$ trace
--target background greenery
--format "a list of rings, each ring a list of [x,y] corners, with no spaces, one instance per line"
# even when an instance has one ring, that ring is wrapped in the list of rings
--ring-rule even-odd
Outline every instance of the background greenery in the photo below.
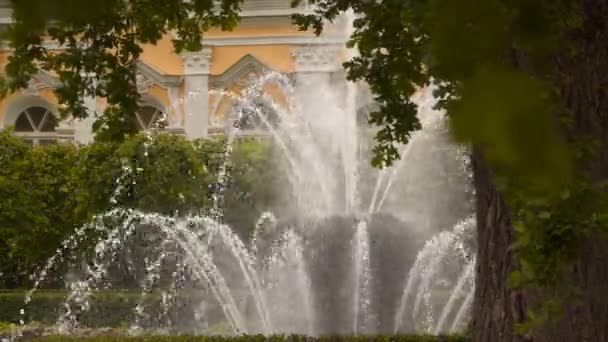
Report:
[[[212,205],[212,194],[216,186],[218,170],[224,159],[225,143],[223,139],[188,141],[183,137],[171,134],[135,135],[121,142],[97,142],[84,146],[60,143],[55,145],[30,147],[6,130],[0,132],[0,198],[0,254],[2,258],[0,265],[0,288],[29,287],[29,276],[51,256],[62,241],[74,232],[75,228],[89,221],[93,215],[109,210],[114,205],[174,216],[207,213]],[[259,214],[273,205],[272,189],[279,180],[278,173],[270,159],[272,148],[270,142],[258,139],[244,139],[237,142],[228,168],[234,177],[226,187],[223,205],[225,209],[225,221],[233,226],[242,237],[247,238]],[[51,280],[49,286],[64,286]]]
[[[115,337],[77,338],[51,337],[39,339],[34,341],[46,341],[50,342],[57,341],[89,341],[93,342],[104,341],[122,342],[157,341],[184,342],[217,342],[240,341],[267,341],[271,342],[290,341],[302,341],[313,342],[317,341],[321,342],[330,341],[377,341],[410,342],[464,342],[469,340],[461,336],[434,336],[412,335],[390,335],[368,336],[338,336],[312,337],[296,335],[287,336],[277,335],[273,336],[253,335],[233,337],[215,336],[198,336],[194,337],[190,336],[168,337],[163,336],[141,337],[137,338]]]

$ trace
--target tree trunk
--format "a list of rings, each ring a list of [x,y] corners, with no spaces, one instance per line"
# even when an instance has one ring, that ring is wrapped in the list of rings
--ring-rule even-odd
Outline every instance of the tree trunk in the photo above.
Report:
[[[485,163],[478,149],[473,155],[473,163],[477,195],[478,246],[476,290],[472,315],[471,331],[474,342],[500,342],[523,341],[546,342],[608,342],[608,239],[598,235],[581,237],[579,260],[569,268],[569,281],[581,290],[580,302],[566,304],[563,318],[556,322],[550,322],[531,337],[525,338],[514,333],[514,324],[524,318],[526,304],[542,298],[542,294],[532,296],[530,291],[517,291],[506,288],[507,275],[517,267],[509,247],[513,241],[510,211],[491,182],[491,170]],[[602,144],[598,154],[591,164],[577,165],[578,171],[589,173],[594,181],[608,179],[608,3],[604,0],[581,0],[583,26],[567,34],[578,50],[576,55],[563,54],[554,59],[560,78],[557,82],[563,106],[574,114],[574,127],[568,132],[569,138],[592,137]]]
[[[522,297],[520,293],[507,287],[506,280],[510,272],[514,270],[516,265],[510,247],[513,240],[513,232],[511,224],[511,212],[492,183],[491,170],[483,159],[483,155],[479,149],[474,149],[472,160],[474,175],[474,183],[476,190],[477,236],[478,245],[476,275],[476,285],[471,324],[472,339],[476,342],[485,342],[520,341],[514,333],[514,323],[520,320],[523,315]]]
[[[584,26],[569,35],[570,40],[574,42],[579,49],[575,56],[565,55],[556,57],[556,64],[560,73],[570,77],[564,77],[558,84],[563,105],[574,114],[574,125],[569,135],[573,138],[590,137],[601,143],[596,156],[589,164],[577,165],[579,171],[589,174],[593,182],[608,179],[608,3],[604,0],[581,0],[583,14]],[[581,238],[579,258],[575,264],[570,267],[569,273],[572,284],[581,290],[580,305],[570,303],[565,309],[565,316],[557,322],[551,322],[535,337],[534,341],[549,342],[570,341],[593,342],[608,342],[608,238],[595,234]]]

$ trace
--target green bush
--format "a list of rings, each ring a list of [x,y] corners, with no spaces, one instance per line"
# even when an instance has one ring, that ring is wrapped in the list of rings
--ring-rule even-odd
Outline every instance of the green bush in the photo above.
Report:
[[[38,292],[32,297],[32,301],[24,308],[24,301],[25,295],[23,291],[0,291],[0,306],[2,309],[0,312],[0,321],[16,323],[21,319],[20,310],[25,308],[25,322],[39,322],[45,324],[55,324],[62,311],[62,304],[68,294],[64,291],[51,291],[47,290],[42,292]],[[102,291],[95,293],[92,299],[96,304],[92,305],[92,310],[81,317],[81,321],[85,326],[98,327],[117,327],[134,320],[133,310],[137,304],[140,297],[140,291]]]
[[[411,342],[465,342],[469,340],[461,336],[434,336],[412,335],[389,335],[367,336],[329,336],[316,338],[298,335],[283,336],[283,335],[268,336],[260,335],[245,335],[236,337],[212,336],[177,336],[173,337],[163,336],[129,337],[116,337],[108,336],[88,338],[50,337],[34,340],[37,341],[51,342],[58,341],[80,341],[99,342],[103,341],[124,342],[153,342],[157,341],[178,342],[243,342],[247,341],[292,342],[298,342],[302,341],[311,342],[336,342],[340,341],[349,342],[362,341]]]
[[[0,219],[0,287],[11,287],[20,286],[30,273],[59,246],[61,240],[73,230],[74,223],[81,223],[74,217],[74,210],[77,206],[75,195],[77,184],[72,174],[77,158],[78,152],[76,147],[68,144],[28,147],[22,140],[15,137],[6,131],[0,131],[0,138]]]
[[[31,284],[29,276],[52,256],[62,241],[73,233],[76,228],[89,221],[93,215],[106,211],[115,205],[174,216],[209,212],[212,202],[213,185],[217,182],[217,174],[224,160],[225,141],[221,139],[189,141],[183,137],[171,134],[135,135],[121,143],[109,142],[97,142],[83,146],[62,143],[53,145],[30,147],[8,130],[0,131],[0,275],[0,288],[28,288]],[[279,178],[271,162],[271,144],[265,140],[248,139],[236,142],[229,170],[234,176],[227,185],[223,205],[226,213],[224,220],[245,238],[249,235],[257,217],[263,211],[269,209],[275,199],[272,195],[273,186]],[[54,288],[65,286],[58,277],[50,277],[47,287]],[[64,265],[58,265],[57,274],[64,274]],[[115,193],[119,179],[121,191]]]
[[[231,179],[226,190],[223,206],[225,210],[225,222],[232,227],[244,238],[249,238],[257,220],[263,212],[273,209],[279,209],[280,204],[286,202],[283,198],[283,194],[277,192],[281,185],[288,184],[284,178],[284,173],[280,171],[276,158],[272,158],[274,153],[271,141],[252,138],[246,138],[238,141],[234,148],[231,160],[232,167],[230,171]]]
[[[0,322],[5,322],[16,324],[22,319],[28,324],[34,322],[44,325],[54,325],[59,317],[64,313],[64,303],[68,293],[62,290],[46,290],[36,292],[27,306],[24,305],[25,291],[3,290],[0,294]],[[107,327],[120,328],[127,326],[136,321],[135,309],[142,299],[140,290],[105,290],[94,292],[90,299],[90,309],[77,317],[83,327],[94,328],[103,328]],[[191,292],[183,289],[178,295],[178,299],[183,305],[174,305],[171,310],[171,317],[191,317],[192,313],[187,303],[201,299],[201,293],[197,291]],[[146,307],[146,313],[153,317],[160,314],[161,293],[154,291],[147,294],[143,303]],[[19,314],[24,308],[24,315]]]
[[[137,338],[102,336],[91,338],[68,337],[64,336],[42,338],[37,341],[88,341],[93,342],[102,341],[131,342],[142,341],[191,341],[195,342],[234,341],[307,341],[315,342],[336,341],[352,341],[439,342],[464,342],[468,340],[461,336],[390,335],[368,336],[331,336],[315,338],[294,335],[285,337],[281,336],[267,337],[259,335],[236,337],[206,336],[198,336],[186,337],[148,336]],[[100,291],[95,293],[93,299],[96,303],[88,313],[82,316],[80,320],[83,326],[94,328],[111,327],[120,329],[108,333],[119,333],[124,326],[134,321],[134,309],[140,297],[140,291]],[[65,291],[47,291],[37,292],[26,309],[26,322],[34,322],[38,325],[54,325],[60,313],[61,305],[66,295]],[[19,313],[23,306],[24,293],[20,291],[0,291],[0,322],[18,322],[21,317]],[[11,328],[9,324],[0,324],[0,330],[7,330]],[[152,300],[158,300],[157,294],[153,293],[149,295]],[[193,294],[185,293],[186,297]]]

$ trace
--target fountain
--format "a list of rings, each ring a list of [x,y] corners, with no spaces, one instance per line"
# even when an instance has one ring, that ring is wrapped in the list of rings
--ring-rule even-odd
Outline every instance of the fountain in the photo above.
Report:
[[[214,208],[209,216],[175,218],[117,208],[96,218],[64,243],[36,280],[37,287],[61,256],[88,236],[99,236],[94,255],[79,279],[73,281],[57,324],[60,332],[67,333],[86,325],[95,309],[94,295],[97,290],[112,288],[111,271],[121,249],[144,248],[142,260],[130,260],[134,273],[141,274],[139,299],[132,311],[130,333],[153,331],[160,333],[297,333],[313,335],[332,333],[349,334],[404,332],[446,333],[460,329],[472,300],[474,259],[471,238],[475,223],[465,204],[457,213],[436,211],[438,202],[467,203],[470,196],[461,151],[449,143],[441,113],[432,109],[432,97],[429,90],[419,93],[420,115],[423,127],[402,150],[402,159],[390,168],[375,170],[368,166],[370,133],[362,124],[342,125],[356,115],[351,110],[356,106],[340,104],[339,98],[353,99],[333,90],[332,85],[320,80],[302,97],[298,96],[298,79],[294,88],[284,75],[270,73],[262,76],[242,94],[229,94],[237,103],[233,118],[236,122],[228,140],[226,163],[242,122],[253,118],[271,132],[288,176],[293,209],[289,215],[266,213],[259,219],[251,241],[244,241],[222,222],[222,185],[230,177],[225,166],[220,170]],[[280,106],[263,92],[265,84],[280,84],[289,102]],[[35,289],[28,293],[26,305],[34,294]],[[358,141],[366,143],[354,148],[350,145]],[[439,222],[445,226],[430,227]]]
[[[57,323],[60,332],[67,334],[88,324],[97,311],[95,297],[97,290],[112,289],[112,269],[121,250],[139,248],[143,257],[128,260],[133,274],[139,275],[139,299],[128,316],[131,334],[153,333],[239,334],[246,333],[359,334],[412,332],[449,333],[462,328],[471,304],[474,279],[474,220],[470,215],[472,208],[466,153],[450,142],[443,113],[433,109],[432,88],[421,89],[416,98],[422,129],[412,133],[409,144],[400,147],[401,158],[394,166],[378,170],[369,166],[373,129],[359,121],[362,100],[367,96],[363,86],[346,82],[335,84],[325,75],[301,75],[292,80],[281,74],[271,72],[260,76],[240,94],[214,90],[215,94],[231,98],[235,104],[224,164],[220,171],[212,213],[207,216],[171,217],[119,208],[98,216],[66,241],[36,278],[36,289],[56,263],[88,237],[97,236],[94,253],[80,277],[72,282]],[[246,125],[253,124],[269,132],[288,180],[283,190],[289,194],[288,212],[265,212],[257,223],[251,241],[243,239],[222,221],[222,199],[232,145]],[[278,101],[265,90],[268,85],[280,88],[283,101]],[[27,305],[35,294],[34,288],[25,299]]]

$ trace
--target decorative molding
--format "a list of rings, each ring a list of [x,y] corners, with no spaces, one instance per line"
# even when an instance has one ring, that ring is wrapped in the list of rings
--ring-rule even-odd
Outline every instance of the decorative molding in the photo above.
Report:
[[[259,45],[342,45],[346,40],[345,35],[335,35],[320,37],[315,36],[311,34],[293,34],[289,35],[258,35],[212,37],[208,36],[203,37],[203,44],[206,46],[236,46]]]
[[[136,81],[137,89],[140,94],[144,94],[148,92],[150,87],[156,83],[150,78],[146,75],[140,72],[139,71],[136,75]]]
[[[13,22],[12,17],[12,12],[11,3],[8,1],[2,0],[4,1],[0,1],[0,23],[3,24],[9,24]]]
[[[58,88],[61,84],[61,82],[58,77],[57,77],[53,75],[49,72],[44,70],[40,70],[35,77],[38,80],[45,84],[49,88],[53,89]]]
[[[239,26],[292,26],[293,22],[290,16],[250,16],[248,17],[241,17],[239,24]]]
[[[245,76],[251,74],[261,74],[273,70],[251,54],[247,54],[231,66],[225,71],[222,74],[210,76],[210,88],[223,89],[228,88],[239,81]]]
[[[46,71],[40,70],[37,74],[32,77],[28,83],[28,87],[22,90],[23,94],[27,95],[38,96],[40,95],[40,90],[45,89],[54,89],[58,88],[61,84],[58,78]]]
[[[242,18],[256,16],[285,16],[287,17],[295,13],[306,13],[310,8],[307,1],[303,1],[300,5],[294,8],[291,5],[289,1],[281,0],[245,0],[240,5],[241,12],[238,14]],[[221,8],[216,5],[218,10]]]
[[[243,88],[249,85],[265,73],[269,72],[274,70],[250,54],[247,54],[229,68],[223,73],[219,75],[212,75],[210,78],[210,87],[217,89],[230,89],[232,86],[237,85]],[[221,105],[226,96],[222,94],[214,97],[210,118],[209,134],[215,134],[219,132],[224,132],[227,126],[230,114],[232,110],[230,106],[226,108],[224,113],[218,113]],[[295,73],[286,73],[287,78],[294,81]],[[247,135],[259,135],[262,133],[256,132],[244,133]]]
[[[253,45],[323,45],[331,44],[343,45],[347,38],[344,34],[334,34],[318,37],[311,33],[297,33],[295,34],[283,34],[275,35],[271,34],[259,35],[209,36],[204,36],[202,40],[205,46],[230,46]],[[282,17],[247,17],[242,19],[241,25],[246,26],[263,25],[261,26],[291,25],[288,18]],[[60,50],[66,48],[56,41],[45,41],[42,45],[45,49],[52,50]],[[9,45],[7,41],[0,41],[0,52],[10,52],[14,50]],[[175,32],[171,32],[171,37],[176,37]],[[199,54],[197,52],[192,54]]]
[[[182,54],[182,56],[184,63],[184,75],[207,75],[210,73],[211,59],[211,49],[207,48],[203,48],[200,52],[190,52]]]
[[[44,89],[49,87],[42,82],[34,78],[32,78],[28,83],[28,87],[21,90],[24,95],[36,96],[40,96],[40,90]]]
[[[292,14],[305,13],[301,10],[296,8],[279,8],[275,9],[258,9],[244,10],[239,13],[240,18],[261,17],[285,17],[289,18]]]
[[[247,87],[253,84],[260,76],[260,74],[255,72],[256,71],[250,71],[247,75],[242,77],[235,82],[235,84],[243,88]]]
[[[17,96],[8,100],[4,106],[4,116],[2,120],[4,124],[13,125],[15,121],[22,112],[28,108],[36,106],[45,108],[58,118],[59,118],[57,107],[40,96],[29,95],[23,94],[25,95]]]
[[[292,50],[292,56],[294,57],[295,71],[299,73],[318,72],[332,72],[339,69],[340,65],[337,61],[337,56],[338,48],[334,46],[329,46],[315,47],[307,46],[305,47],[297,47]]]
[[[73,139],[75,134],[75,129],[71,123],[66,123],[65,121],[61,121],[58,127],[56,127],[55,131],[57,135],[58,138],[62,138],[62,137],[66,138]]]
[[[138,72],[136,76],[137,80],[137,85],[138,91],[143,94],[147,93],[151,85],[158,85],[166,89],[181,85],[184,76],[176,75],[164,74],[152,66],[140,60],[137,63]],[[38,95],[39,90],[47,88],[52,89],[58,88],[61,84],[60,79],[49,72],[45,70],[40,70],[32,79],[28,85],[28,88],[23,90],[24,93],[30,95]]]
[[[167,89],[174,86],[178,86],[182,83],[183,77],[179,75],[164,74],[160,71],[154,67],[148,64],[141,60],[137,61],[137,68],[138,74],[136,74],[138,91],[142,93],[146,93],[151,85],[155,84]]]
[[[44,48],[48,50],[56,50],[65,49],[66,47],[62,45],[57,41],[43,41],[41,45]],[[0,52],[10,52],[14,51],[14,48],[10,47],[9,42],[6,40],[0,40]],[[2,24],[1,21],[0,24]]]

